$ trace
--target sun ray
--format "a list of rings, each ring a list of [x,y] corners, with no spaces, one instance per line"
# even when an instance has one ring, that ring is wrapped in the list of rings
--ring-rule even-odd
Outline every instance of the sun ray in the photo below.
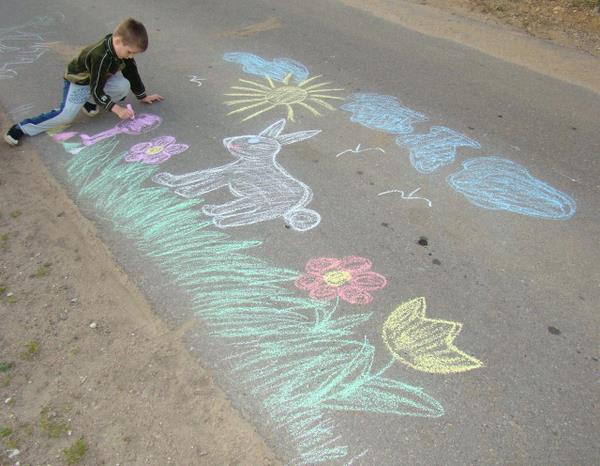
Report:
[[[321,100],[322,99],[314,99],[314,98],[309,101],[314,102],[329,110],[333,111],[337,110],[333,106],[326,102]]]
[[[258,95],[264,95],[266,92],[264,90],[260,89],[256,89],[239,86],[232,86],[231,89],[238,90],[254,92]]]
[[[271,87],[270,91],[271,90],[276,88],[276,87],[272,80],[269,76],[266,76],[266,80],[267,79],[269,84]]]
[[[321,75],[317,75],[303,81],[298,84],[298,87],[302,87],[306,84],[307,84],[312,81],[321,77],[323,76]],[[329,84],[331,83],[326,83]]]
[[[305,108],[311,112],[314,116],[321,116],[321,113],[320,113],[315,109],[309,105],[303,102],[300,102],[299,105]]]
[[[227,105],[233,105],[245,103],[260,102],[264,102],[264,99],[243,99],[239,100],[235,100],[227,101],[224,103]]]
[[[246,121],[258,115],[263,113],[276,107],[275,105],[271,105],[271,106],[265,109],[258,111],[253,114],[248,116],[241,121]]]
[[[331,84],[331,82],[324,82],[322,83],[314,84],[310,86],[303,88],[308,91],[309,90],[315,89],[319,87],[325,86]]]
[[[295,122],[294,115],[293,107],[292,106],[288,104],[287,106],[288,110],[287,115],[288,120]]]
[[[332,96],[316,94],[310,94],[310,98],[320,98],[329,99],[342,100],[346,100],[342,97],[336,96]]]
[[[272,89],[267,86],[250,80],[239,79],[240,82],[248,84],[254,85],[259,88],[264,90],[269,91]]]
[[[290,80],[292,76],[292,73],[288,73],[284,78],[282,82],[285,85],[289,85]]]
[[[345,89],[340,88],[336,88],[318,89],[311,89],[305,88],[304,90],[308,92],[310,94],[317,92],[323,92],[338,91],[342,91]]]
[[[234,110],[228,113],[228,115],[232,115],[238,113],[243,112],[250,109],[265,105],[269,105],[269,102],[263,101],[258,103]]]
[[[237,96],[246,97],[244,96],[251,97],[258,97],[256,98],[263,97],[263,99],[265,94],[251,93],[226,93],[225,96],[234,96],[239,97]]]

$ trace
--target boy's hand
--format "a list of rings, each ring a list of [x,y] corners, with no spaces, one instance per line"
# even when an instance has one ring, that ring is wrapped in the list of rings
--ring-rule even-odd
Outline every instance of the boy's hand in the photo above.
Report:
[[[164,97],[161,96],[157,94],[151,94],[153,95],[149,95],[142,99],[139,100],[144,103],[151,104],[155,102],[159,102],[164,100]]]
[[[112,107],[111,111],[117,115],[120,119],[125,120],[134,118],[134,112],[124,107],[123,107],[116,104]]]

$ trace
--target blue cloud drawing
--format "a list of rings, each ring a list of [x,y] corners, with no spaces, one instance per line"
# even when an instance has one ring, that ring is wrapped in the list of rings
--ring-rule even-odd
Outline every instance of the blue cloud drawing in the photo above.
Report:
[[[525,215],[550,219],[567,219],[573,216],[576,210],[576,203],[572,198],[530,175],[527,169],[520,165],[507,159],[495,156],[471,159],[463,162],[463,171],[447,176],[447,181],[453,189],[462,194],[473,204],[480,207],[495,210],[505,210]]]
[[[277,81],[282,81],[290,73],[295,81],[300,82],[306,79],[310,75],[308,70],[301,62],[286,58],[276,58],[271,61],[267,61],[257,55],[241,52],[224,53],[223,60],[231,62],[241,64],[244,72],[262,77],[269,77]]]
[[[442,166],[450,164],[454,161],[458,147],[468,147],[478,149],[481,147],[478,142],[458,132],[445,127],[437,126],[432,126],[427,134],[406,135],[400,136],[396,139],[396,144],[400,146],[407,146],[410,150],[410,161],[417,171],[424,174],[428,174],[433,172]]]
[[[340,107],[343,110],[352,112],[351,121],[359,123],[364,126],[394,134],[410,134],[413,130],[412,123],[427,121],[429,119],[424,115],[403,106],[396,97],[376,94],[374,93],[359,93],[352,95],[352,101]]]

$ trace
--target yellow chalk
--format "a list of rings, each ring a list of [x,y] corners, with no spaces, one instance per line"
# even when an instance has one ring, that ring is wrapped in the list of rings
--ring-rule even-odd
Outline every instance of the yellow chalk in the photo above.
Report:
[[[458,349],[453,343],[462,328],[461,323],[425,317],[426,309],[426,302],[424,296],[402,304],[391,313],[384,324],[382,337],[393,356],[403,363],[417,370],[430,373],[445,374],[464,372],[484,366],[482,362]]]

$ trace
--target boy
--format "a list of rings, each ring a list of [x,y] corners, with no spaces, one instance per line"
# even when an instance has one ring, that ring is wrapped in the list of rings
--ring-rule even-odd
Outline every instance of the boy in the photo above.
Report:
[[[59,126],[70,124],[81,109],[87,116],[96,116],[99,112],[98,107],[114,113],[121,119],[129,119],[134,117],[133,110],[115,103],[123,101],[131,89],[141,102],[150,104],[157,101],[162,101],[163,97],[157,94],[146,95],[144,86],[138,73],[133,56],[146,50],[148,46],[147,32],[143,24],[130,18],[118,25],[114,32],[98,42],[83,49],[79,56],[69,63],[64,78],[63,98],[60,107],[49,112],[35,117],[26,119],[12,126],[4,136],[5,141],[11,145],[16,146],[24,135],[33,136]]]

